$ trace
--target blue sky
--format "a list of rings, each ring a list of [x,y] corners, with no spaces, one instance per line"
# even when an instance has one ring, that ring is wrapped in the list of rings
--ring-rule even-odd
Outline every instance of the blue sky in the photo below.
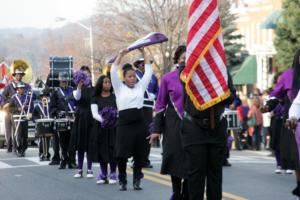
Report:
[[[46,28],[52,27],[59,26],[59,23],[55,22],[56,17],[63,17],[73,21],[89,17],[94,12],[95,8],[95,4],[96,0],[0,0],[0,29],[5,28],[21,28],[25,27]]]

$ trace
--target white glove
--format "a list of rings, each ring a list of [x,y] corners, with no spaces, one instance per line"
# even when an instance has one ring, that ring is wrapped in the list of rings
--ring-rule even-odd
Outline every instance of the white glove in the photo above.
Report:
[[[148,93],[149,100],[153,100],[154,102],[155,98],[155,95],[152,93]]]
[[[91,110],[93,118],[101,123],[103,123],[103,121],[104,121],[102,117],[98,112],[98,105],[96,104],[91,104]]]

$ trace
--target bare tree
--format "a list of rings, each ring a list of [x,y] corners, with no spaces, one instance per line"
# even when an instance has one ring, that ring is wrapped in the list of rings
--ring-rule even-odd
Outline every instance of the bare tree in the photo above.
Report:
[[[153,57],[158,67],[163,73],[169,71],[173,65],[172,59],[172,55],[177,46],[185,43],[187,32],[187,22],[188,0],[143,0],[139,1],[129,0],[115,0],[105,1],[99,0],[98,9],[98,13],[104,14],[109,16],[109,20],[104,23],[100,23],[99,26],[103,25],[105,28],[104,34],[106,39],[123,45],[123,47],[149,33],[150,32],[160,32],[167,35],[169,39],[169,41],[150,49]]]

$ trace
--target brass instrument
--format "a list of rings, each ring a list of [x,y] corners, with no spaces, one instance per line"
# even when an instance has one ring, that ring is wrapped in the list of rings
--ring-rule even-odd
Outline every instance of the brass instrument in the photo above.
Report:
[[[18,60],[14,60],[11,65],[10,72],[12,74],[14,73],[16,69],[23,69],[25,74],[22,79],[22,81],[26,83],[30,83],[32,80],[32,69],[31,65],[29,65],[27,61],[20,59],[16,59]]]
[[[109,75],[111,70],[112,64],[108,63],[104,65],[103,69],[102,73],[103,71],[103,75],[107,76]],[[120,67],[119,66],[118,72],[119,78],[122,80],[124,80],[122,68]]]

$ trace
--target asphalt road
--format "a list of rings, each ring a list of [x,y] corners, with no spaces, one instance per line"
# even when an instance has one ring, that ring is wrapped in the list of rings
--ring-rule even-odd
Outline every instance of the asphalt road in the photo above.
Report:
[[[145,178],[142,183],[143,191],[134,191],[132,188],[132,176],[129,175],[128,191],[119,193],[117,185],[96,185],[96,180],[84,178],[80,179],[74,179],[73,176],[76,170],[58,170],[56,166],[48,166],[48,163],[38,161],[37,152],[37,148],[30,148],[27,153],[25,158],[17,158],[12,154],[7,154],[4,149],[0,149],[0,200],[18,200],[22,199],[31,200],[88,200],[92,199],[107,200],[168,200],[171,193],[170,180],[168,176],[158,174],[161,162],[160,149],[154,148],[151,153],[151,158],[154,168],[144,170]],[[274,158],[269,156],[269,152],[233,151],[230,161],[233,167],[224,168],[223,199],[240,200],[250,199],[257,200],[291,200],[295,199],[290,193],[295,185],[295,180],[294,175],[289,175],[285,174],[279,175],[274,174],[275,163]],[[99,164],[94,164],[93,169],[95,176],[99,173]],[[132,174],[131,169],[129,168],[127,173]]]

